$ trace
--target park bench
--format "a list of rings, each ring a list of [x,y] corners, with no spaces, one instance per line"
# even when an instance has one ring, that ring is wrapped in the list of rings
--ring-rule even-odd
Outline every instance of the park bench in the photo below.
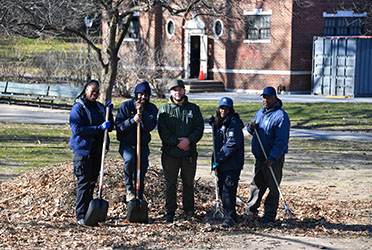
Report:
[[[44,98],[44,100],[52,101],[51,102],[53,108],[53,106],[54,101],[74,101],[75,99],[82,90],[82,88],[73,87],[57,85],[50,85],[48,91],[47,97]]]
[[[81,88],[72,87],[61,85],[34,84],[18,83],[10,82],[6,82],[0,81],[0,97],[7,97],[9,105],[12,98],[20,98],[30,100],[38,100],[38,105],[40,108],[41,101],[50,101],[53,107],[54,101],[65,101],[69,102],[74,100],[79,93],[81,92]]]

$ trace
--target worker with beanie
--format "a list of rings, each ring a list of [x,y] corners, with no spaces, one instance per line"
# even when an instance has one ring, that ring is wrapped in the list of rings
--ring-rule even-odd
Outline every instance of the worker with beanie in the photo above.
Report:
[[[144,81],[136,85],[134,92],[136,98],[123,102],[119,107],[115,122],[117,133],[117,138],[120,142],[119,152],[124,160],[124,176],[126,188],[126,200],[129,201],[135,199],[135,178],[137,161],[136,157],[137,137],[137,124],[141,123],[141,137],[140,182],[140,189],[138,195],[138,199],[143,199],[144,185],[144,181],[148,166],[149,148],[148,144],[151,140],[150,132],[157,126],[157,117],[158,109],[154,104],[150,102],[151,90],[148,81]]]
[[[214,138],[214,149],[212,169],[217,172],[219,196],[221,197],[222,201],[225,218],[222,224],[223,227],[229,228],[237,224],[238,220],[236,212],[236,196],[240,174],[244,164],[244,138],[242,129],[244,128],[244,124],[240,118],[238,113],[234,110],[232,98],[227,97],[222,97],[219,103],[219,106],[216,112],[216,119],[212,116],[209,120],[210,125],[212,126]]]

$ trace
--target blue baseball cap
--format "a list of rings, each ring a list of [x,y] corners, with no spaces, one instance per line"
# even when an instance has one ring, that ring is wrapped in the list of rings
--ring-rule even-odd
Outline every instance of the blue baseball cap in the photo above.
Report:
[[[224,106],[231,107],[232,109],[233,105],[233,100],[231,98],[227,97],[222,97],[224,98],[221,98],[219,103],[219,107]]]
[[[263,90],[263,94],[262,92],[261,96],[263,95],[272,96],[276,96],[276,90],[272,87],[267,87]]]

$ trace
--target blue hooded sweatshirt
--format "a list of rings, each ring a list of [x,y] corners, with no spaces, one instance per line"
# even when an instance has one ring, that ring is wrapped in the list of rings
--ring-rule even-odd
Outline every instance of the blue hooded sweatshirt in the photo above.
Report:
[[[116,128],[117,132],[117,138],[120,142],[120,152],[123,145],[129,145],[134,146],[137,142],[137,124],[134,120],[134,116],[135,116],[137,112],[136,107],[136,100],[132,99],[122,103],[119,108],[115,121]],[[145,104],[144,109],[142,113],[141,132],[141,145],[147,145],[151,141],[151,137],[150,132],[156,127],[157,123],[157,117],[158,109],[153,103],[149,102]]]
[[[256,128],[259,135],[268,158],[270,160],[274,162],[281,158],[284,154],[288,152],[288,147],[290,128],[290,123],[289,118],[287,114],[282,108],[282,103],[279,99],[275,103],[271,109],[267,110],[263,107],[256,113],[255,118],[251,121],[256,121]],[[252,144],[252,152],[257,160],[265,160],[265,158],[257,138],[256,134],[250,129],[248,123],[247,130],[248,132],[253,135]]]

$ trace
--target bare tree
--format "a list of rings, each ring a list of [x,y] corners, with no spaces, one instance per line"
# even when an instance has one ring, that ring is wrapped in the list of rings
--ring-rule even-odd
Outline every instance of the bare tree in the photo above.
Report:
[[[119,0],[31,0],[27,1],[21,0],[2,0],[0,12],[0,32],[11,36],[18,35],[26,37],[37,38],[44,36],[75,35],[80,37],[87,42],[96,54],[100,65],[101,73],[102,91],[101,100],[107,99],[111,99],[113,87],[117,77],[119,61],[118,53],[126,34],[133,16],[135,12],[151,12],[156,8],[161,8],[166,10],[173,15],[178,15],[185,18],[192,17],[187,13],[197,10],[199,15],[223,15],[225,8],[231,8],[231,1],[195,0],[137,0],[133,1]],[[89,36],[86,35],[83,19],[88,15],[95,17],[102,15],[102,22],[107,29],[103,31],[103,37],[102,46],[96,46]],[[244,0],[236,0],[236,4]]]

